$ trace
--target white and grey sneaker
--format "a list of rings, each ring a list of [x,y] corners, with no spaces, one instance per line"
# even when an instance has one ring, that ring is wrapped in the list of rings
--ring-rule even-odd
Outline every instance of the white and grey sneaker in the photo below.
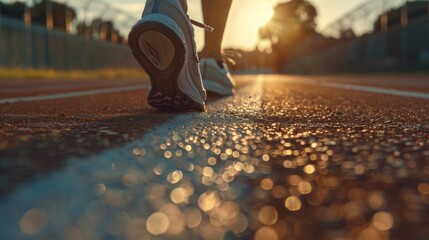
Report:
[[[203,83],[206,90],[212,92],[222,95],[228,96],[229,95],[233,95],[234,91],[235,83],[223,61],[218,63],[215,59],[207,58],[201,58],[200,65],[202,73]]]
[[[196,50],[196,46],[194,32],[191,22],[185,11],[188,7],[182,5],[180,0],[148,0],[142,15],[142,19],[135,24],[129,35],[129,45],[132,50],[134,56],[150,77],[152,86],[148,98],[149,104],[159,109],[172,110],[192,110],[205,111],[206,92],[203,86],[199,66],[199,61]],[[199,23],[199,27],[206,27],[209,31],[209,27]]]

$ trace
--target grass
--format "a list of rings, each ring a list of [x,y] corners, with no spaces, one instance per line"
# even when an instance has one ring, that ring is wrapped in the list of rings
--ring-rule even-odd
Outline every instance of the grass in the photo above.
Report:
[[[61,71],[49,69],[26,69],[14,68],[12,69],[0,68],[0,81],[3,80],[62,80],[67,79],[71,80],[76,79],[92,79],[115,78],[140,78],[147,75],[143,70],[135,69],[104,69],[83,71],[79,70],[65,71]]]

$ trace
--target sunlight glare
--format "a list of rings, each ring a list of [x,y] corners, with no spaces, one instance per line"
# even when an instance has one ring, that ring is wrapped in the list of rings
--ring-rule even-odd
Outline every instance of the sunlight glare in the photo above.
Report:
[[[254,29],[258,29],[267,23],[272,17],[274,13],[273,7],[261,1],[257,1],[259,2],[254,2],[254,11],[251,12],[249,16],[250,19]]]
[[[253,49],[258,38],[258,32],[260,27],[266,24],[270,20],[274,13],[274,9],[273,8],[277,0],[268,0],[264,1],[256,0],[249,0],[244,4],[233,1],[232,11],[234,14],[230,16],[228,23],[228,27],[229,31],[226,31],[225,42],[234,43],[233,39],[241,39],[240,44],[237,43],[237,45],[241,45],[240,47],[244,49]],[[227,44],[230,45],[235,45],[233,44]]]

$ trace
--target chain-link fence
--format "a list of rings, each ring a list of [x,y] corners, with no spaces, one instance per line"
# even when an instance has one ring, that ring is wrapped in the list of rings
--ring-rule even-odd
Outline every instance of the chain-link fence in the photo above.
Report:
[[[286,72],[301,73],[325,73],[348,72],[392,72],[429,71],[429,0],[372,0],[355,9],[335,22],[318,34],[309,38],[293,52],[293,60],[286,68]]]
[[[80,69],[113,68],[128,68],[137,67],[130,51],[126,45],[126,38],[127,32],[137,19],[122,10],[113,7],[105,2],[96,0],[51,1],[42,0],[25,2],[11,1],[0,1],[1,6],[0,11],[0,67],[9,68],[44,68],[65,70]]]

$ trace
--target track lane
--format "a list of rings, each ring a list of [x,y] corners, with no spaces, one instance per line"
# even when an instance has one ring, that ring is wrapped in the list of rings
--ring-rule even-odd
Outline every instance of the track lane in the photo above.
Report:
[[[165,214],[171,235],[160,235],[162,239],[219,238],[232,234],[244,239],[252,238],[259,233],[274,234],[279,239],[297,237],[304,239],[363,238],[369,232],[379,237],[388,232],[392,239],[425,239],[429,225],[426,197],[424,190],[429,162],[429,107],[428,100],[338,89],[320,85],[312,85],[279,76],[241,76],[238,80],[241,85],[235,97],[211,99],[206,113],[162,113],[144,106],[144,91],[93,96],[32,103],[13,104],[7,105],[7,123],[16,114],[27,116],[26,120],[15,122],[20,127],[45,128],[57,121],[69,129],[69,136],[80,136],[66,140],[60,132],[54,141],[46,142],[31,154],[18,156],[23,161],[34,162],[38,160],[36,152],[47,151],[58,157],[75,143],[74,152],[94,148],[98,141],[104,145],[96,151],[86,151],[79,158],[69,157],[63,159],[63,165],[22,184],[0,201],[0,209],[4,210],[7,222],[2,222],[3,232],[14,239],[22,239],[27,236],[19,224],[34,213],[49,216],[49,222],[40,229],[40,237],[71,235],[76,232],[103,239],[123,239],[130,236],[147,239],[156,238],[147,231],[148,218],[156,213]],[[203,216],[194,232],[183,219],[189,211]],[[376,217],[393,218],[395,223],[382,231],[374,226]],[[112,140],[135,132],[132,138],[113,145]],[[68,104],[64,117],[59,117],[57,111]],[[274,212],[277,217],[265,219],[258,216]],[[419,208],[418,213],[408,208],[410,201]],[[27,147],[40,140],[29,137]],[[192,195],[181,195],[182,190],[192,190]],[[45,107],[48,114],[37,119]],[[190,203],[176,204],[182,197]],[[144,130],[138,127],[149,123],[153,124]],[[225,208],[232,218],[223,218]],[[276,221],[273,225],[262,224],[266,221]],[[404,212],[417,217],[410,220]],[[8,156],[16,156],[16,151],[11,151]],[[112,119],[113,114],[119,117],[120,121]],[[90,116],[78,116],[82,111]],[[55,229],[74,229],[65,232]],[[111,101],[110,109],[103,109]],[[93,130],[83,127],[90,125]]]

